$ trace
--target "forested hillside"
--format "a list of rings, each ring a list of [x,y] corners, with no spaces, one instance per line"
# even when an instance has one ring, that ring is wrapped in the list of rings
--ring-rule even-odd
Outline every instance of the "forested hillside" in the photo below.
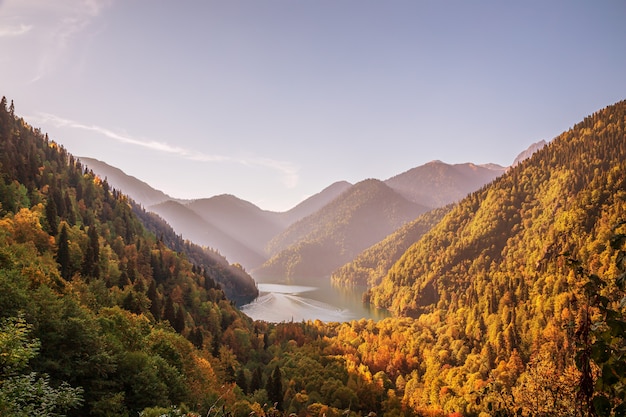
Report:
[[[137,203],[145,208],[173,199],[161,191],[155,189],[146,183],[132,176],[128,175],[121,170],[111,166],[102,161],[92,158],[80,156],[78,158],[82,164],[101,178],[105,178],[112,187],[122,191],[122,192],[130,197]]]
[[[624,135],[624,102],[590,116],[488,186],[472,194],[451,211],[445,219],[408,251],[392,269],[381,285],[372,291],[372,300],[376,305],[390,308],[398,315],[415,315],[437,307],[447,307],[457,296],[468,304],[475,294],[482,295],[493,291],[496,298],[507,291],[514,292],[525,286],[531,287],[554,274],[554,260],[567,251],[587,264],[607,267],[605,239],[611,228],[624,213],[626,142]],[[560,282],[555,291],[564,290],[567,282]],[[513,286],[496,289],[499,284]]]
[[[152,232],[148,232],[133,212],[130,201],[80,164],[64,149],[14,115],[14,108],[3,99],[0,109],[0,414],[4,416],[68,412],[72,415],[134,415],[146,407],[185,404],[197,409],[208,408],[220,394],[216,375],[224,375],[225,369],[208,353],[212,349],[218,358],[220,349],[228,347],[228,335],[240,329],[248,334],[253,330],[250,320],[235,309],[222,290],[221,283],[248,299],[256,296],[253,282],[244,272],[228,265],[223,259],[181,240],[155,216],[143,212],[142,217]],[[165,242],[177,248],[178,252],[169,249]]]
[[[407,251],[369,295],[375,305],[390,309],[397,315],[415,317],[432,331],[434,355],[425,359],[425,366],[419,380],[422,401],[436,393],[431,384],[435,382],[448,391],[449,400],[440,392],[437,400],[443,407],[449,401],[458,401],[472,391],[500,381],[506,387],[521,374],[523,362],[542,361],[535,373],[553,369],[554,385],[558,381],[571,383],[574,352],[573,332],[584,318],[585,299],[581,294],[584,281],[581,271],[568,267],[568,260],[576,259],[593,276],[605,303],[617,311],[615,318],[623,323],[624,301],[620,304],[619,291],[613,279],[620,274],[615,265],[624,262],[610,242],[626,215],[626,102],[621,102],[595,113],[555,139],[548,145],[495,181],[462,201],[436,226]],[[475,378],[485,364],[498,373],[479,382]],[[624,327],[618,327],[623,339],[609,339],[618,353],[623,351]],[[611,371],[623,376],[623,369],[616,366]]]
[[[269,257],[265,249],[267,242],[295,222],[319,210],[352,185],[345,181],[339,181],[303,201],[288,211],[282,212],[272,212],[264,210],[250,203],[231,195],[221,195],[203,199],[183,201],[169,196],[132,176],[126,174],[121,170],[96,159],[81,157],[80,161],[113,186],[128,195],[147,211],[156,213],[164,219],[184,238],[197,244],[209,247],[223,255],[230,261],[242,265],[250,271],[266,261]]]

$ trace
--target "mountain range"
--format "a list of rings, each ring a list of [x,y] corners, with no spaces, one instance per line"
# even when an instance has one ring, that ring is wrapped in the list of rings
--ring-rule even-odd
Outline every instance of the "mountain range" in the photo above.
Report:
[[[171,197],[134,177],[126,175],[120,170],[96,159],[81,157],[81,161],[115,187],[127,193],[147,210],[158,214],[186,239],[203,246],[213,248],[232,262],[240,264],[260,277],[293,276],[297,274],[325,276],[358,253],[424,212],[456,201],[502,174],[507,169],[498,165],[452,164],[434,161],[399,174],[384,181],[368,179],[354,185],[344,180],[334,183],[285,212],[266,211],[251,203],[231,195],[221,195],[195,200],[182,200]],[[318,254],[334,252],[336,259],[318,258]],[[340,228],[334,226],[347,222],[352,223]],[[352,237],[345,234],[360,230]],[[295,258],[302,260],[294,266]]]

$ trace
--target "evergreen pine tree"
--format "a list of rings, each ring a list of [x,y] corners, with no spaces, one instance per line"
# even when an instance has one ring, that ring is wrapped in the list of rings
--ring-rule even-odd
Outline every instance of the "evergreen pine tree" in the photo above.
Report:
[[[179,307],[176,312],[174,321],[173,326],[176,331],[177,332],[182,334],[185,328],[185,313],[183,307],[179,305]]]
[[[254,369],[251,379],[250,383],[249,388],[250,393],[253,393],[263,387],[263,379],[262,370],[260,366]]]
[[[268,379],[266,385],[266,390],[268,394],[268,398],[272,403],[276,404],[277,409],[282,409],[282,377],[280,369],[277,364],[271,375]]]
[[[136,314],[140,314],[141,310],[138,305],[136,298],[133,291],[132,290],[128,292],[128,294],[124,298],[122,304],[122,308]]]
[[[88,230],[88,242],[86,250],[84,255],[83,262],[83,274],[88,277],[99,278],[99,239],[96,227],[92,225]]]
[[[176,321],[176,311],[172,300],[171,297],[167,297],[166,300],[164,311],[164,319],[170,322],[170,324],[174,329],[174,324]]]
[[[161,303],[159,299],[156,284],[154,280],[152,280],[148,288],[147,295],[151,303],[150,306],[150,311],[155,319],[159,320],[161,316]]]
[[[195,329],[191,331],[188,337],[188,338],[197,349],[202,349],[204,344],[204,337],[200,328],[201,327],[196,327]]]
[[[69,244],[67,225],[64,223],[61,229],[58,240],[58,248],[57,253],[56,260],[59,264],[59,270],[63,279],[68,280],[70,279],[71,271],[70,259]]]
[[[64,203],[66,210],[66,216],[68,223],[72,226],[76,224],[76,216],[74,210],[73,211],[72,201],[69,195],[70,194],[66,192],[64,195]]]
[[[248,385],[246,377],[243,368],[240,368],[237,373],[235,381],[236,383],[241,389],[244,393],[248,394]]]
[[[59,188],[54,187],[51,192],[51,197],[55,204],[56,210],[59,217],[63,219],[67,216],[67,212],[66,201],[63,196]]]
[[[56,236],[58,232],[58,227],[59,225],[58,220],[57,207],[54,199],[50,197],[47,201],[45,210],[46,214],[46,218],[48,226],[48,231],[51,236]]]

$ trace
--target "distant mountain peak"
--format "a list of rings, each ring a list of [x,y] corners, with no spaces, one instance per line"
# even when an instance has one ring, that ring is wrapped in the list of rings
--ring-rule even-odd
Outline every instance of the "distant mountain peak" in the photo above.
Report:
[[[523,161],[531,157],[533,154],[548,144],[544,139],[539,141],[534,143],[530,145],[527,149],[523,151],[516,157],[511,166],[512,167],[516,166]]]
[[[499,171],[503,171],[507,168],[498,164],[492,163],[488,163],[484,164],[481,164],[476,166],[492,170]]]
[[[439,160],[435,160],[411,169],[386,180],[385,183],[409,200],[413,202],[427,206],[431,208],[444,206],[450,203],[457,201],[486,184],[505,172],[505,168],[495,164],[489,164],[485,166],[469,163],[449,164]]]

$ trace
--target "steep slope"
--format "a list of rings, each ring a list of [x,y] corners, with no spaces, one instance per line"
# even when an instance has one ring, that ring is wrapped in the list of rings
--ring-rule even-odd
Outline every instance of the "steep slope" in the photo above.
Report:
[[[220,228],[209,222],[186,205],[170,200],[157,205],[152,206],[148,209],[157,214],[164,219],[180,234],[185,238],[199,245],[214,248],[227,259],[232,262],[240,264],[247,268],[262,264],[267,258],[267,257],[226,233]]]
[[[410,201],[432,208],[439,207],[458,201],[504,173],[506,168],[492,164],[487,166],[474,165],[470,163],[450,165],[439,161],[434,161],[409,170],[386,180],[387,185],[398,192]]]
[[[393,265],[413,243],[417,241],[433,227],[440,222],[443,217],[452,210],[453,206],[449,205],[442,208],[435,209],[421,215],[416,219],[401,227],[381,241],[363,251],[354,259],[333,272],[331,276],[332,281],[340,285],[357,286],[366,286],[370,288],[379,284]]]
[[[433,227],[452,209],[452,204],[431,211],[422,215],[412,222],[407,224],[380,242],[362,252],[352,261],[332,273],[331,278],[335,283],[342,285],[354,285],[372,287],[379,284],[391,267],[413,243],[417,241]],[[466,173],[470,171],[466,178],[476,177],[476,166],[472,164],[466,164],[451,166],[437,161],[430,164],[431,168],[424,170],[420,167],[394,178],[394,181],[405,182],[407,187],[411,186],[410,177],[419,172],[432,172],[435,165],[444,170],[451,168],[458,173]],[[504,168],[494,163],[480,166],[478,171],[485,174],[484,168],[493,172],[483,176],[482,181],[465,183],[466,191],[459,191],[458,196],[463,192],[476,191],[471,188],[480,184],[484,181],[492,181],[492,175],[500,175],[504,172]],[[533,144],[517,156],[513,165],[516,165],[529,158],[532,154],[547,144],[544,140]],[[418,187],[413,188],[418,191],[418,199],[422,198]],[[436,192],[433,196],[438,198],[446,196],[438,196]],[[400,181],[402,175],[406,175],[405,179]],[[412,184],[419,184],[421,181],[416,181]],[[462,184],[453,184],[458,188]]]
[[[572,128],[488,186],[468,196],[440,223],[408,250],[391,269],[380,285],[371,291],[371,301],[378,306],[391,309],[395,314],[413,315],[463,304],[476,308],[477,294],[492,293],[494,305],[481,308],[498,311],[498,299],[508,293],[515,293],[517,315],[548,314],[532,305],[532,299],[549,290],[557,294],[574,283],[566,276],[554,278],[560,254],[567,253],[589,265],[595,265],[599,274],[606,272],[608,251],[606,240],[612,226],[625,211],[626,140],[625,131],[626,102],[620,102],[594,114]],[[520,338],[528,342],[532,339],[528,329],[514,328]]]
[[[13,104],[8,110],[4,97],[0,103],[0,342],[0,415],[66,415],[70,416],[121,415],[139,415],[146,408],[188,405],[205,413],[219,396],[226,375],[208,360],[213,358],[205,347],[205,342],[216,352],[240,349],[228,334],[253,335],[252,323],[225,296],[221,282],[240,295],[247,294],[248,300],[258,293],[250,276],[190,243],[175,238],[173,231],[152,217],[139,219],[131,200],[84,166],[62,147],[14,115]],[[250,336],[247,347],[260,348],[260,343]],[[175,242],[176,250],[167,246],[165,242]]]
[[[160,216],[152,211],[148,211],[143,207],[131,201],[133,211],[147,230],[159,238],[167,247],[185,255],[189,261],[196,265],[209,265],[218,273],[211,275],[216,281],[227,296],[231,300],[238,306],[248,303],[259,295],[256,285],[250,276],[241,265],[235,262],[231,264],[227,258],[222,254],[205,245],[201,246],[190,239],[186,239]],[[176,205],[180,204],[173,201],[161,203],[165,205],[171,204]],[[221,279],[222,275],[229,279]]]
[[[409,202],[379,180],[370,179],[357,183],[319,211],[295,223],[284,232],[272,240],[268,246],[268,250],[275,255],[259,269],[254,271],[255,277],[268,278],[284,277],[301,278],[323,277],[339,266],[346,262],[363,249],[380,240],[405,223],[427,210],[423,207]]]
[[[269,258],[264,248],[270,240],[296,221],[313,213],[331,201],[352,185],[344,181],[337,182],[303,201],[293,208],[285,212],[274,212],[263,210],[251,203],[231,195],[223,195],[202,199],[187,201],[178,200],[125,173],[119,169],[93,158],[81,157],[82,161],[101,178],[105,178],[115,188],[122,191],[148,210],[156,213],[172,226],[179,234],[195,243],[217,250],[228,259],[250,269],[256,268]]]
[[[250,268],[261,264],[266,258],[263,251],[266,243],[273,237],[284,229],[278,218],[278,213],[263,210],[251,203],[230,195],[224,194],[205,199],[195,200],[185,205],[207,223],[219,230],[222,236],[226,236],[232,240],[238,242],[240,247],[247,247],[254,253],[254,257],[246,256],[229,251],[236,248],[226,249],[230,245],[221,237],[216,239],[216,246],[226,253],[230,253],[233,257]],[[209,230],[203,232],[211,234]]]
[[[339,181],[332,184],[316,194],[306,199],[288,211],[279,214],[279,219],[285,228],[301,219],[302,219],[316,212],[328,204],[352,186],[352,184],[346,181]]]
[[[148,207],[172,199],[171,197],[161,191],[155,189],[146,183],[136,178],[125,173],[121,170],[106,163],[93,158],[83,157],[79,157],[79,160],[100,177],[106,179],[109,184],[114,188],[122,191],[144,207]]]

